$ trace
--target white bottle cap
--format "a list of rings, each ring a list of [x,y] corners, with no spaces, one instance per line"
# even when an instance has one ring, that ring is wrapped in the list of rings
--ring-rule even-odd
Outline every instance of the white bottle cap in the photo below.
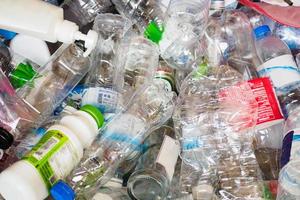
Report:
[[[26,161],[21,160],[15,163],[0,174],[0,194],[7,200],[27,199],[34,200],[38,200],[46,198],[48,195],[47,187],[45,185],[42,178],[35,168],[30,164]]]
[[[206,199],[204,200],[212,199],[214,190],[212,186],[207,184],[203,184],[196,186],[192,188],[193,199],[195,200],[199,200]]]
[[[91,52],[96,46],[98,38],[98,34],[96,31],[90,30],[87,35],[84,34],[79,31],[79,27],[74,23],[67,20],[65,20],[61,22],[63,23],[58,23],[56,26],[55,30],[57,38],[58,41],[69,44],[72,43],[76,40],[81,40],[85,42],[86,52],[83,54],[85,57],[89,55]]]

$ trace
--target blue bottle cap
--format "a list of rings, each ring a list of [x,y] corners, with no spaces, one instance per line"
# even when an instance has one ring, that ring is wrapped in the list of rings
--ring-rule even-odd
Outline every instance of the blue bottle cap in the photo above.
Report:
[[[17,33],[1,29],[0,30],[0,35],[4,37],[6,40],[10,40],[14,38],[17,34]]]
[[[50,193],[53,199],[56,200],[74,200],[75,198],[75,193],[73,189],[66,183],[64,181],[60,180],[51,188]]]
[[[263,38],[268,35],[271,31],[268,25],[264,25],[260,26],[254,29],[254,31],[256,39],[260,39]]]

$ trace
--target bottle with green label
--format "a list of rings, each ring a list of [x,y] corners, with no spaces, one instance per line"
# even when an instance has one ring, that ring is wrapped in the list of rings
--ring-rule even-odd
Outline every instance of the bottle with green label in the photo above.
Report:
[[[25,199],[36,200],[41,200],[46,198],[49,194],[48,190],[61,179],[64,179],[76,166],[80,161],[83,155],[83,150],[90,146],[98,133],[98,129],[102,127],[104,119],[100,111],[96,108],[90,105],[85,105],[79,110],[62,118],[59,122],[48,129],[46,133],[27,155],[24,156],[23,159],[15,163],[0,174],[0,194],[7,200]]]

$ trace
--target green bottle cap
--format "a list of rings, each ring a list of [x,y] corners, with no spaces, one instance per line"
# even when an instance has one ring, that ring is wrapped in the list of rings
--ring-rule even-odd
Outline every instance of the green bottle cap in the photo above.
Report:
[[[146,37],[155,43],[159,43],[162,37],[164,30],[163,26],[161,29],[159,26],[155,21],[151,21],[147,27],[146,28],[144,32],[145,37]]]
[[[10,73],[9,78],[10,76],[10,81],[14,88],[17,89],[23,87],[27,82],[32,80],[37,74],[37,73],[29,63],[21,63]]]
[[[98,128],[101,128],[103,125],[104,121],[104,117],[102,113],[94,106],[88,104],[83,106],[80,109],[80,110],[85,112],[91,115],[95,120],[98,126]]]

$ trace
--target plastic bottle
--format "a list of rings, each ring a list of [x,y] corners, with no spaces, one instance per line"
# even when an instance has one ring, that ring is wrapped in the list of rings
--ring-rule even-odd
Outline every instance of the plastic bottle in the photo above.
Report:
[[[165,91],[163,84],[154,83],[142,89],[142,90],[130,104],[125,111],[116,116],[113,120],[109,122],[103,131],[102,135],[99,139],[95,140],[91,147],[86,151],[81,163],[72,173],[67,179],[67,183],[75,190],[78,198],[91,198],[99,188],[105,184],[113,175],[121,162],[135,150],[138,148],[146,134],[150,129],[161,125],[167,121],[170,117],[174,107],[174,93]],[[51,192],[53,198],[58,200],[60,196],[68,196],[68,194],[61,191],[59,196],[53,196],[53,192]],[[56,193],[60,189],[55,186],[51,189]]]
[[[121,44],[117,53],[117,57],[115,61],[117,63],[116,66],[119,71],[114,78],[114,82],[117,83],[117,91],[121,93],[123,102],[122,105],[127,105],[134,94],[137,91],[143,87],[146,86],[152,82],[155,75],[155,71],[158,65],[159,58],[159,54],[157,46],[149,40],[140,36],[132,35],[126,40],[124,39],[122,44]]]
[[[84,55],[86,56],[89,55],[96,45],[98,36],[96,32],[92,31],[85,35],[79,31],[79,27],[74,23],[63,19],[63,9],[59,7],[55,6],[39,0],[17,0],[13,2],[9,0],[1,0],[0,15],[0,28],[36,37],[53,43],[58,41],[69,44],[77,40],[81,40],[85,41],[85,46],[87,49]]]
[[[6,72],[9,68],[10,70],[10,66],[11,58],[12,60],[11,54],[7,46],[6,46],[0,42],[0,66],[2,71],[6,74]]]
[[[83,155],[83,150],[89,146],[95,138],[98,133],[98,129],[103,125],[103,116],[95,107],[87,105],[71,115],[66,116],[61,119],[58,124],[51,126],[39,142],[22,160],[15,163],[0,174],[0,192],[3,197],[8,200],[23,199],[41,200],[46,198],[48,195],[48,189],[60,179],[64,179],[79,162]]]
[[[182,160],[181,173],[181,185],[182,191],[189,193],[193,193],[194,198],[205,197],[213,197],[215,192],[221,199],[242,198],[249,198],[258,199],[262,197],[262,182],[252,146],[252,135],[253,127],[256,123],[257,103],[248,83],[242,81],[242,75],[237,71],[227,65],[215,66],[204,62],[193,72],[185,79],[182,85],[177,106],[173,116],[174,123],[179,135],[182,150],[181,155]]]
[[[224,11],[222,18],[217,19],[217,23],[213,20],[208,26],[207,33],[210,40],[216,41],[221,50],[223,46],[227,48],[222,51],[225,58],[231,66],[242,74],[244,80],[247,80],[254,94],[258,104],[258,110],[257,123],[255,129],[254,140],[253,144],[257,161],[263,173],[264,180],[277,180],[278,178],[281,149],[283,126],[284,121],[278,101],[270,79],[265,77],[259,78],[256,72],[255,65],[258,61],[253,37],[251,33],[252,31],[251,23],[254,24],[259,20],[253,20],[262,16],[245,8],[241,9],[253,18],[249,20],[245,14],[239,11]],[[249,41],[246,43],[243,41]]]
[[[89,69],[90,62],[89,58],[83,57],[83,52],[77,45],[71,44],[73,45],[62,45],[58,51],[54,54],[48,64],[38,70],[37,73],[30,82],[21,88],[17,93],[22,98],[37,111],[40,115],[40,123],[53,113],[54,109],[61,103],[68,94],[78,83],[85,75]]]
[[[281,161],[281,167],[282,167],[287,164],[290,160],[295,160],[300,158],[300,149],[299,140],[300,136],[299,132],[300,110],[300,106],[296,106],[298,107],[293,107],[293,109],[287,114],[289,115],[285,123],[284,131],[282,148]]]
[[[265,76],[270,77],[276,90],[283,89],[288,86],[297,84],[300,80],[300,75],[298,71],[298,68],[288,47],[285,43],[278,38],[271,36],[271,32],[268,25],[258,27],[254,30],[256,39],[256,46],[259,59],[260,57],[261,65],[257,66],[257,70],[260,76]]]
[[[277,196],[276,200],[298,200],[300,197],[300,173],[299,166],[300,162],[299,160],[295,160],[290,162],[283,168],[282,169],[279,176],[279,184],[278,189]]]
[[[300,33],[300,29],[283,25],[278,23],[276,23],[273,32],[274,36],[278,37],[287,44],[291,51],[293,55],[294,55],[300,52],[300,40],[298,37],[298,36]]]
[[[156,130],[155,130],[145,139],[144,144],[151,145],[145,154],[139,159],[139,163],[136,168],[134,173],[129,178],[127,187],[129,195],[136,200],[161,198],[162,199],[166,198],[170,188],[173,176],[175,169],[176,162],[180,152],[180,147],[179,142],[172,138],[176,137],[175,136],[173,128],[169,126],[163,126]]]
[[[109,1],[111,0],[74,0],[70,1],[66,1],[63,5],[60,6],[64,9],[64,15],[65,19],[74,22],[79,25],[80,28],[82,28],[93,21],[97,15],[97,14],[104,13],[111,11],[113,11],[112,7],[113,7],[111,2]]]
[[[139,1],[129,0],[112,0],[113,3],[118,11],[122,14],[129,18],[132,22],[137,24],[140,31],[142,33],[153,42],[158,43],[161,39],[163,35],[164,29],[163,21],[164,21],[163,11],[161,9],[160,4],[161,6],[160,0],[143,0]]]
[[[197,59],[201,57],[200,46],[199,41],[204,32],[204,29],[207,24],[210,4],[210,0],[171,0],[164,20],[164,31],[163,36],[159,44],[162,58],[173,68],[187,71],[192,69],[193,63],[197,61]]]
[[[126,18],[122,16],[116,14],[107,14],[99,14],[95,19],[93,29],[99,34],[99,38],[96,49],[91,56],[93,57],[92,68],[88,73],[88,77],[85,82],[89,84],[94,84],[100,86],[110,87],[114,85],[114,75],[119,71],[117,68],[116,58],[119,46],[124,39],[125,35],[132,25],[130,21]]]

